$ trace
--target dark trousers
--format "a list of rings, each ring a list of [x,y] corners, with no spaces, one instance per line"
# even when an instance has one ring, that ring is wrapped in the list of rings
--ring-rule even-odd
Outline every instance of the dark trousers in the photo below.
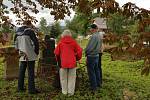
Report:
[[[96,90],[98,86],[99,88],[100,86],[100,70],[98,65],[99,61],[99,55],[95,55],[97,56],[87,56],[87,67],[88,73],[90,84],[90,86],[92,90]]]
[[[102,54],[103,53],[99,53],[99,61],[98,65],[100,69],[100,82],[102,85],[102,60],[101,62],[102,58],[101,60]]]
[[[35,90],[35,86],[34,77],[35,79],[34,71],[35,65],[35,61],[20,61],[20,65],[19,68],[20,66],[19,73],[18,86],[18,90],[23,90],[24,88],[24,82],[26,67],[28,70],[28,88],[29,92],[34,92]]]

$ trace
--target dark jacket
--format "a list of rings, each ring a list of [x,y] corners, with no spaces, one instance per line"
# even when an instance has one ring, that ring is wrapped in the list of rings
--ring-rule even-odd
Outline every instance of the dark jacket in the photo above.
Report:
[[[38,54],[39,54],[39,43],[37,38],[34,32],[31,28],[28,28],[27,26],[23,26],[19,28],[18,29],[16,32],[16,34],[14,38],[15,46],[17,50],[18,48],[18,50],[23,52],[26,53],[29,59],[29,61],[35,60],[36,59]],[[22,57],[20,60],[23,61],[24,61]]]

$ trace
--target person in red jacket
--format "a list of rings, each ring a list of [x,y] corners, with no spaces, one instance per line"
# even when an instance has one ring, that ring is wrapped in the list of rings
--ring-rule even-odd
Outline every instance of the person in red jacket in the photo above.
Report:
[[[76,78],[76,61],[79,61],[82,57],[82,49],[72,37],[71,31],[69,30],[64,30],[64,32],[62,33],[60,41],[54,51],[54,52],[56,56],[58,62],[58,58],[60,58],[61,65],[60,72],[60,81],[63,95],[64,94],[68,94],[69,96],[74,95],[75,86]]]

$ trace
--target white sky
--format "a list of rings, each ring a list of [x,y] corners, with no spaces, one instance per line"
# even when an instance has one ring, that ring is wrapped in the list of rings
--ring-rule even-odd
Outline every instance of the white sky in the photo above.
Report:
[[[41,11],[38,12],[40,13],[34,14],[36,13],[29,12],[29,14],[30,14],[35,17],[37,17],[35,18],[39,21],[35,24],[38,25],[39,24],[41,16],[42,17],[44,17],[47,21],[47,23],[48,25],[53,23],[54,21],[54,16],[50,15],[50,9],[48,9],[40,10],[40,7],[41,7],[38,3],[37,5],[37,9]],[[65,20],[59,20],[61,24],[61,25],[65,25],[65,21],[66,19],[69,20],[72,18],[73,18],[73,17],[75,13],[75,12],[72,11],[72,14],[69,16],[67,16],[63,19]],[[17,25],[16,24],[16,22],[15,22],[17,18],[14,16],[17,16],[12,13],[8,13],[10,14],[5,14],[7,15],[11,18],[9,19],[12,19],[13,24]],[[10,8],[13,7],[12,3],[10,1],[6,0],[3,1],[5,5],[6,5]],[[24,4],[26,5],[25,2]],[[17,26],[19,26],[18,24]]]
[[[135,3],[138,7],[148,9],[146,10],[150,10],[150,0],[116,0],[116,2],[118,2],[120,6],[121,6],[126,3],[129,2]],[[47,24],[50,24],[54,22],[54,20],[53,16],[50,15],[49,9],[45,9],[41,11],[37,14],[33,14],[32,12],[32,16],[35,16],[36,17],[39,22],[40,20],[40,18],[43,17],[47,20]],[[16,23],[15,20],[16,19],[15,14],[14,16],[11,12],[9,15],[13,22],[14,23]],[[75,13],[73,11],[71,15],[72,16],[68,16],[64,18],[66,19],[70,19],[73,18],[73,17]],[[10,5],[9,7],[13,6],[9,4],[11,3],[9,2],[4,0],[5,4]],[[63,25],[65,24],[64,21],[64,20],[60,20],[62,26]],[[37,25],[40,23],[38,22],[36,25]],[[39,5],[38,7],[40,7]]]
[[[135,3],[136,5],[137,6],[141,8],[146,8],[144,9],[150,10],[150,0],[114,0],[119,3],[120,7],[121,6],[126,3],[129,2]]]

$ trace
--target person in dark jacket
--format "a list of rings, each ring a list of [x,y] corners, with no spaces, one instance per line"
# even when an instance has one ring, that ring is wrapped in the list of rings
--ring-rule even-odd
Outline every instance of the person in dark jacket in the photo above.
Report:
[[[104,47],[103,42],[103,37],[105,33],[102,28],[99,28],[99,31],[101,42],[102,45],[101,46],[99,56],[99,61],[100,75],[100,82],[102,86],[102,56]]]
[[[24,84],[25,72],[27,68],[28,70],[28,92],[31,94],[35,94],[39,92],[35,87],[34,76],[35,78],[35,70],[34,72],[35,64],[35,59],[36,61],[39,53],[39,43],[34,31],[31,29],[32,25],[31,21],[26,21],[22,24],[24,24],[24,26],[18,28],[18,29],[14,38],[15,46],[15,47],[19,52],[20,57],[19,62],[20,60],[19,71],[18,87],[18,91],[20,92],[25,91]]]
[[[87,58],[87,69],[90,83],[90,87],[93,92],[94,92],[98,89],[97,88],[101,86],[101,82],[99,81],[101,81],[99,64],[99,55],[102,44],[101,37],[98,31],[98,28],[96,24],[92,24],[90,27],[90,32],[91,30],[92,35],[87,45],[85,50],[85,54]]]
[[[61,40],[60,41],[55,49],[55,51],[54,52],[57,58],[57,62],[58,61],[60,57],[60,61],[61,65],[60,72],[60,80],[62,89],[62,93],[64,94],[68,94],[69,96],[74,95],[75,86],[76,78],[76,61],[79,61],[81,59],[82,55],[82,49],[72,37],[72,35],[70,31],[71,30],[64,30],[64,31],[61,36]]]

